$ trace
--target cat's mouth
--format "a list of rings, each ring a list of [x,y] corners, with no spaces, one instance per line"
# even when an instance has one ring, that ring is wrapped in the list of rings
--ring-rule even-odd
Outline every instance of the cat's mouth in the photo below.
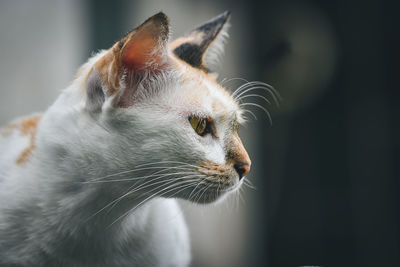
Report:
[[[188,200],[198,203],[204,204],[209,203],[216,201],[226,195],[237,190],[241,185],[243,180],[240,180],[237,174],[232,166],[223,166],[215,164],[208,164],[207,166],[201,165],[197,170],[201,177],[201,181],[198,183],[197,187],[193,190],[191,195],[189,195]]]

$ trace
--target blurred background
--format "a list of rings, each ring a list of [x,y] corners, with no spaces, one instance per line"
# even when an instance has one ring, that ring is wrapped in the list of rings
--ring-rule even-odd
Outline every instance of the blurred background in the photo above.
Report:
[[[259,102],[269,109],[274,120],[271,126],[266,115],[256,109],[252,109],[258,118],[241,128],[241,135],[254,163],[249,178],[257,189],[245,189],[239,198],[234,196],[217,205],[199,206],[182,203],[191,234],[193,259],[191,266],[298,266],[311,265],[334,266],[400,266],[399,125],[399,103],[398,69],[400,40],[396,17],[400,7],[396,1],[375,1],[321,0],[317,1],[205,0],[147,0],[139,1],[1,0],[0,8],[0,125],[15,117],[46,109],[69,83],[77,69],[95,51],[108,48],[128,31],[161,10],[170,17],[174,38],[178,37],[200,24],[226,10],[232,11],[230,36],[219,70],[221,79],[238,77],[266,82],[275,87],[283,98],[280,107]],[[227,84],[228,88],[234,89],[241,85],[240,79]]]

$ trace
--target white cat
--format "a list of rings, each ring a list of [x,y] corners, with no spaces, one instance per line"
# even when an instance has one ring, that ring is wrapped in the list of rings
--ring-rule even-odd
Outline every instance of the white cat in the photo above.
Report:
[[[156,14],[130,33],[108,50],[100,52],[83,65],[71,85],[65,89],[53,105],[44,114],[16,120],[0,130],[0,266],[187,266],[190,262],[190,248],[187,228],[175,198],[187,199],[197,203],[211,203],[237,189],[250,169],[250,160],[237,133],[237,127],[243,120],[240,106],[227,90],[217,83],[204,63],[208,51],[221,45],[224,29],[229,13],[225,12],[187,35],[168,44],[169,33],[168,18],[162,13]]]

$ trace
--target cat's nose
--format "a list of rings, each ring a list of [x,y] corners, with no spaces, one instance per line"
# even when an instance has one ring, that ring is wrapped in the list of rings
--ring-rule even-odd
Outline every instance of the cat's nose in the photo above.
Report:
[[[239,180],[241,180],[244,176],[248,174],[250,170],[250,164],[246,162],[239,162],[234,164],[234,167],[239,176]]]

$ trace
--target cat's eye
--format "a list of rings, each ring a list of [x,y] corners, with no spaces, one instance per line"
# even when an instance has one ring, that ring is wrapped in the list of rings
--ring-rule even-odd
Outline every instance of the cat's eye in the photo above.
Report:
[[[211,120],[206,118],[202,118],[194,115],[190,116],[189,115],[188,119],[192,127],[196,132],[198,135],[203,136],[212,131]]]

